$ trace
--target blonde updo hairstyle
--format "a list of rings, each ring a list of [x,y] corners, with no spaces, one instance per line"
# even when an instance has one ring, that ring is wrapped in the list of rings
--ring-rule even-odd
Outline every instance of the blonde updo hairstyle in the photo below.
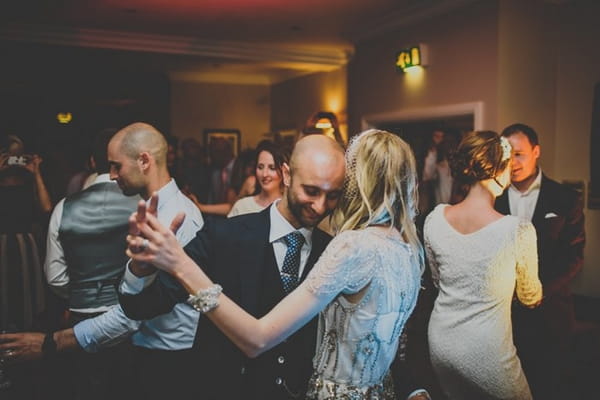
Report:
[[[461,141],[456,151],[450,158],[450,164],[452,175],[460,184],[470,187],[478,182],[490,179],[496,179],[508,166],[510,162],[510,156],[507,157],[506,150],[503,146],[501,136],[497,133],[493,131],[473,131],[466,134]]]
[[[418,211],[417,176],[416,162],[410,146],[398,136],[386,131],[372,129],[364,132],[352,139],[346,152],[346,171],[344,192],[333,215],[333,228],[337,233],[347,230],[362,229],[372,225],[386,225],[401,232],[403,237],[413,250],[418,262],[423,266],[423,252],[414,221]]]

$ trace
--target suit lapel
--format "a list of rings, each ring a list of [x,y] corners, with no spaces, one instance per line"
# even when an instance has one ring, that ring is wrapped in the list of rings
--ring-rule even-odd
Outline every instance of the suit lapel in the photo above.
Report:
[[[242,241],[238,249],[232,248],[231,251],[238,252],[244,256],[239,259],[245,264],[239,266],[240,276],[241,298],[242,303],[246,306],[247,311],[254,315],[258,314],[258,297],[256,294],[260,287],[260,283],[264,268],[271,264],[268,258],[273,252],[269,242],[270,222],[270,206],[256,215],[256,218],[247,221],[245,227],[247,231],[243,233],[243,237],[247,239]]]
[[[508,189],[507,189],[496,200],[495,205],[496,210],[502,214],[506,215],[510,215],[509,198],[508,193]]]
[[[532,223],[538,231],[543,225],[546,213],[549,207],[548,202],[549,197],[548,194],[548,189],[549,185],[547,183],[548,178],[542,174],[541,186],[532,219]]]
[[[301,278],[301,280],[304,280],[309,272],[317,261],[324,250],[328,242],[326,234],[317,228],[314,228],[312,236],[312,245],[311,252],[304,268]]]

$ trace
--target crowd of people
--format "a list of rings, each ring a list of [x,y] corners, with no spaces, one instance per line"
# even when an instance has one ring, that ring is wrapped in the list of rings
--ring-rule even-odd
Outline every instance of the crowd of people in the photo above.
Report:
[[[54,395],[67,399],[123,398],[276,399],[428,399],[432,398],[463,399],[567,399],[573,393],[568,374],[570,344],[575,322],[572,297],[567,286],[582,266],[585,238],[581,195],[545,176],[538,164],[540,148],[536,132],[525,124],[512,124],[501,133],[480,130],[462,135],[458,144],[435,134],[421,171],[409,145],[396,134],[374,128],[355,135],[347,146],[322,134],[310,134],[298,140],[291,151],[270,140],[235,157],[229,141],[214,141],[212,164],[205,161],[199,144],[190,138],[181,143],[182,158],[178,160],[177,143],[146,123],[137,122],[117,130],[104,130],[95,138],[91,160],[95,175],[75,178],[80,187],[53,206],[40,173],[40,156],[27,156],[19,138],[9,136],[0,153],[1,228],[0,247],[0,326],[0,394],[33,398]],[[423,287],[433,286],[437,294],[427,327],[428,352],[421,356],[430,360],[436,387],[429,387],[425,378],[398,373],[412,368],[403,354],[415,338],[405,336]],[[420,185],[436,180],[435,206],[418,227]],[[57,324],[36,323],[48,296],[60,298],[65,310]],[[48,215],[45,246],[40,246],[31,226],[35,212]],[[27,386],[34,368],[41,368],[40,393]]]

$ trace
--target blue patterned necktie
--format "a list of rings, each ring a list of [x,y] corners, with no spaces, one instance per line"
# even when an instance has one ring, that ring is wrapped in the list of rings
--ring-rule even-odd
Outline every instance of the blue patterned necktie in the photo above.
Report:
[[[300,251],[304,242],[304,237],[299,231],[294,231],[283,237],[287,245],[287,250],[281,271],[281,276],[284,290],[287,293],[291,292],[298,284],[298,275],[300,263]]]

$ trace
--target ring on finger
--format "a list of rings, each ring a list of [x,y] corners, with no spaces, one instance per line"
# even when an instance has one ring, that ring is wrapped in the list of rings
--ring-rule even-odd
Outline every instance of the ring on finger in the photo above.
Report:
[[[141,251],[145,251],[148,247],[149,243],[148,239],[143,239],[143,241],[140,247]]]

